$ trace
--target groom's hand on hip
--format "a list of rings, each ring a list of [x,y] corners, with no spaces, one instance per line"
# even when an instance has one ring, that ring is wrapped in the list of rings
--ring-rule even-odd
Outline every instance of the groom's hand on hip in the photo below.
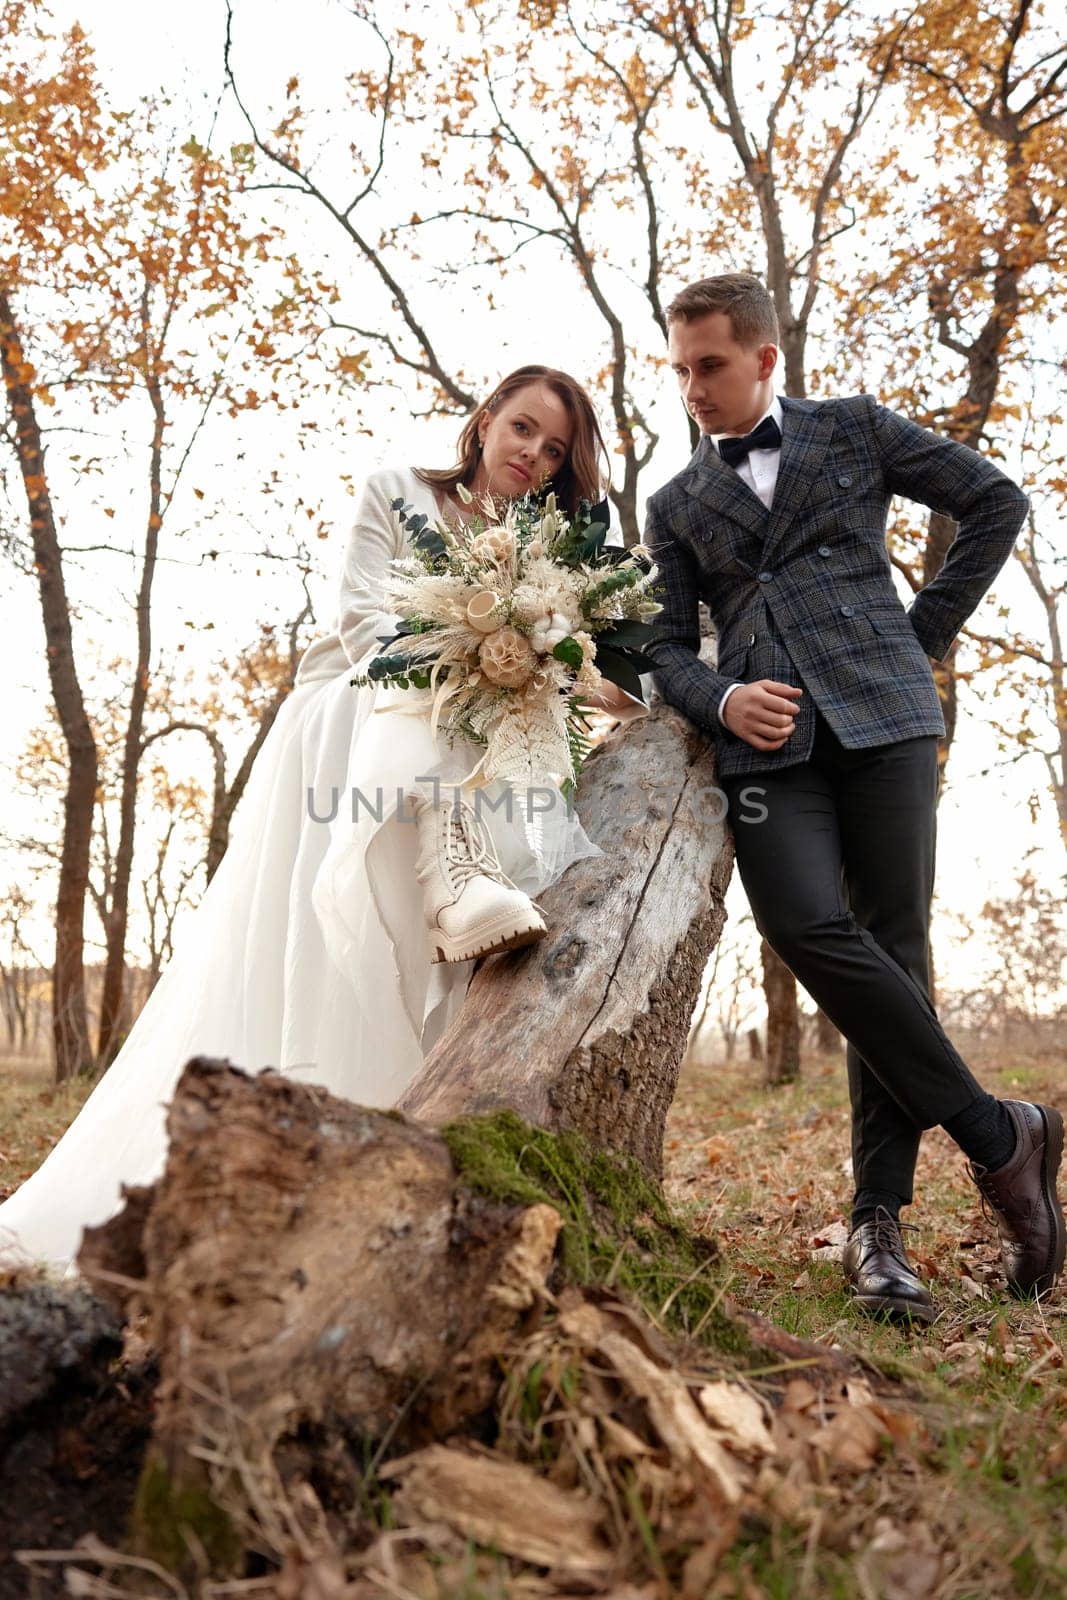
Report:
[[[730,731],[758,750],[773,751],[781,748],[793,732],[799,699],[803,692],[800,688],[766,679],[749,684],[743,684],[730,694],[723,711],[723,720]]]

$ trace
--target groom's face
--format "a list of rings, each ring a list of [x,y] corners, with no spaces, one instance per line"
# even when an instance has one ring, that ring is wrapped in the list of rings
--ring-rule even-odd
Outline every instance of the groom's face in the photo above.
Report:
[[[772,344],[745,346],[737,342],[727,313],[713,312],[688,321],[672,321],[668,331],[669,358],[687,409],[704,434],[744,434],[757,424],[767,405],[767,385],[775,364],[778,349]]]

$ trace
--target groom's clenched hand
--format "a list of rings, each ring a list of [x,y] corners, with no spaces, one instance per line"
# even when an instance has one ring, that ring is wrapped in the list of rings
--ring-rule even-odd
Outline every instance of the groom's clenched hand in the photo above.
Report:
[[[723,719],[728,729],[758,750],[771,751],[782,747],[793,731],[799,700],[803,692],[800,688],[766,679],[762,679],[750,684],[743,684],[730,694],[723,711]]]

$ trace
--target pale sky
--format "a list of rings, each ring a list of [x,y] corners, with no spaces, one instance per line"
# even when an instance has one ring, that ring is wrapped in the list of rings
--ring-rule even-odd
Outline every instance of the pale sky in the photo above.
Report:
[[[214,488],[215,526],[163,549],[171,558],[162,574],[154,624],[158,662],[173,661],[180,642],[184,662],[203,667],[254,638],[257,622],[298,609],[296,582],[280,563],[255,572],[247,552],[267,541],[282,555],[292,545],[286,493],[319,503],[331,537],[313,546],[317,569],[312,587],[322,632],[328,629],[351,503],[349,486],[380,464],[447,461],[459,425],[455,419],[413,419],[399,389],[366,391],[358,426],[350,401],[323,396],[313,408],[322,430],[298,443],[296,416],[217,419],[205,430],[187,484]],[[1042,769],[1037,760],[999,769],[995,743],[967,689],[939,821],[937,903],[975,915],[986,898],[1008,892],[1025,859],[1058,877],[1065,867]],[[420,307],[440,337],[446,357],[482,382],[524,362],[543,361],[589,377],[603,359],[598,333],[568,265],[540,249],[503,282],[416,283]],[[79,19],[96,48],[102,78],[117,105],[161,87],[172,97],[175,125],[204,133],[222,85],[222,0],[186,0],[180,7],[147,7],[132,0],[57,0],[51,10],[61,24]],[[241,90],[269,128],[268,105],[278,106],[287,75],[300,73],[304,100],[328,108],[349,61],[354,24],[347,8],[330,0],[237,0],[236,59]],[[2,762],[6,773],[48,701],[39,606],[32,581],[8,571],[0,600],[7,706]],[[106,659],[133,650],[128,569],[114,556],[95,560],[73,583],[80,602],[79,647]],[[690,454],[685,421],[670,374],[664,372],[651,416],[662,441],[641,483],[646,495],[678,469]],[[326,218],[301,201],[290,206],[295,248],[315,252],[361,296],[349,249]],[[56,474],[68,541],[89,543],[122,534],[92,503],[102,492]],[[135,432],[128,423],[125,456],[115,442],[110,501],[131,511],[134,539],[144,490]],[[1024,580],[1009,565],[974,622],[992,622],[998,602],[1035,625],[1036,611]],[[32,834],[39,810],[32,796],[13,794],[8,780],[0,820],[8,832]],[[947,950],[938,951],[943,977],[970,972],[975,952]],[[277,463],[285,480],[277,505],[258,497],[258,480]],[[247,137],[235,107],[227,105],[220,126],[226,140]],[[8,850],[0,860],[0,888],[21,878],[20,860]],[[243,553],[202,567],[197,552],[211,543]],[[198,748],[173,745],[172,760],[194,760],[202,782],[207,770]],[[420,10],[428,32],[450,17],[425,6]],[[632,335],[655,349],[656,330],[648,319]],[[744,897],[736,878],[729,897],[733,916],[744,912]],[[625,254],[625,230],[641,223],[619,214],[619,253]],[[191,526],[196,510],[190,500],[175,518]],[[857,370],[856,390],[873,386],[870,372]],[[1026,802],[1038,795],[1038,820],[1032,824]],[[92,912],[86,923],[93,942],[100,934]],[[1025,484],[1025,462],[1007,463]],[[495,310],[485,307],[486,287],[493,288]]]

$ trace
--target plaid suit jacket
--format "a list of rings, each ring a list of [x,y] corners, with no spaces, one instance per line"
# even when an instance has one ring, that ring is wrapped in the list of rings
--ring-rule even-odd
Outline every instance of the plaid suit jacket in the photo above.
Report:
[[[1028,506],[1027,496],[989,460],[964,445],[936,435],[863,395],[822,401],[783,400],[783,438],[773,505],[769,510],[704,437],[689,464],[649,500],[645,541],[660,569],[655,592],[664,607],[647,648],[660,694],[718,740],[718,772],[723,777],[782,768],[808,760],[813,743],[816,705],[845,747],[869,747],[946,731],[929,659],[941,659],[1009,556]],[[950,516],[960,525],[942,570],[906,610],[895,592],[885,538],[889,501],[897,493]],[[767,678],[803,688],[793,734],[778,751],[759,751],[722,726],[716,711],[728,685]],[[698,604],[702,598],[709,608],[717,636],[717,667],[699,660]]]

